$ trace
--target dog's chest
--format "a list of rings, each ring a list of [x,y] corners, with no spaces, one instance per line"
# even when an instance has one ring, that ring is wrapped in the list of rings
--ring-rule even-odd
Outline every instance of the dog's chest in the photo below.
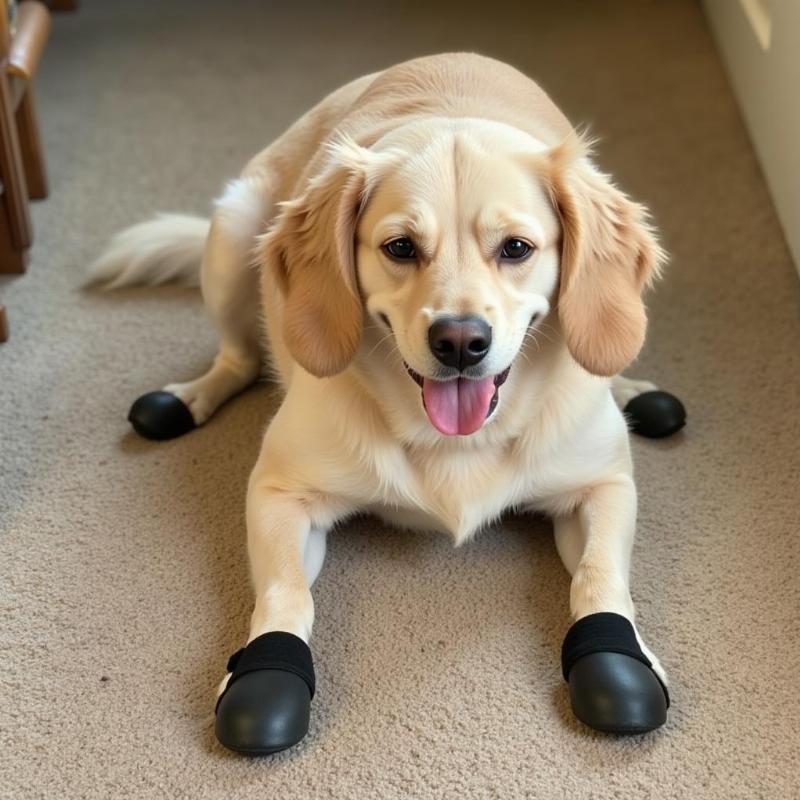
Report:
[[[381,477],[382,489],[380,502],[371,504],[369,509],[391,523],[415,529],[437,530],[451,535],[457,543],[468,538],[482,526],[498,516],[507,508],[519,500],[521,488],[514,466],[514,461],[507,454],[496,452],[467,453],[414,456],[405,453],[399,454],[391,468],[388,464]]]

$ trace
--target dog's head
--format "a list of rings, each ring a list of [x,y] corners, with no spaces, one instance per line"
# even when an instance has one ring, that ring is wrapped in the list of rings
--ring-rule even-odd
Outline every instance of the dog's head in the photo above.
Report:
[[[286,204],[264,240],[264,254],[286,296],[284,338],[297,363],[319,377],[344,371],[360,351],[364,327],[379,328],[400,354],[396,367],[421,386],[422,403],[433,426],[445,434],[470,434],[482,427],[499,403],[500,388],[528,339],[554,308],[571,356],[590,373],[606,376],[620,372],[637,354],[644,340],[646,317],[640,294],[663,257],[641,207],[633,203],[592,166],[578,136],[551,150],[514,128],[483,120],[436,120],[400,128],[368,150],[345,139],[330,147],[330,163],[299,198]],[[364,347],[361,355],[375,357],[375,349]]]

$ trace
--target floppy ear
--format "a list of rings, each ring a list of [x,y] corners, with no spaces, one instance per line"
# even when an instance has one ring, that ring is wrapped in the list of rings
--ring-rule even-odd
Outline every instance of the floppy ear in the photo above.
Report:
[[[646,315],[641,296],[643,289],[656,275],[665,257],[647,220],[647,211],[643,206],[633,203],[586,159],[587,146],[576,136],[548,154],[550,190],[562,223],[562,249],[560,283],[557,305],[559,317],[568,347],[574,359],[590,373],[601,376],[611,376],[623,370],[637,355],[643,345],[646,328]]]
[[[366,190],[366,168],[371,152],[349,141],[343,141],[330,147],[331,161],[323,172],[309,182],[307,189],[301,197],[282,204],[282,209],[270,231],[262,239],[261,254],[277,280],[285,300],[283,330],[284,340],[294,359],[309,372],[319,377],[333,375],[345,369],[357,352],[361,339],[363,314],[356,274],[354,244],[357,221]]]

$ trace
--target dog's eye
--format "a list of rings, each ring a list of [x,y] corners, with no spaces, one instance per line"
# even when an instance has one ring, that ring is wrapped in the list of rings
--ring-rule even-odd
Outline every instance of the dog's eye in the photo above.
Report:
[[[392,258],[398,260],[414,260],[417,256],[414,244],[411,239],[405,237],[401,237],[388,242],[383,247],[384,251]]]
[[[509,238],[504,244],[501,253],[501,258],[509,260],[518,261],[524,258],[530,254],[533,248],[526,242],[520,239],[514,238]]]

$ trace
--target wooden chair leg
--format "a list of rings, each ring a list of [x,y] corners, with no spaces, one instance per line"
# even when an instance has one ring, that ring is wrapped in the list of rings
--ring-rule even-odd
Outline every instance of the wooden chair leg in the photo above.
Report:
[[[0,305],[0,343],[7,341],[9,336],[9,330],[8,321],[5,308],[3,305]]]
[[[15,117],[9,83],[6,75],[0,73],[0,176],[2,180],[2,203],[0,229],[0,272],[18,272],[24,269],[24,258],[6,258],[8,249],[24,251],[32,244],[32,232],[28,206],[28,193],[22,163]],[[12,248],[6,247],[7,242]]]
[[[23,273],[26,267],[28,252],[27,248],[20,248],[14,240],[9,224],[9,212],[7,208],[6,192],[2,192],[0,199],[0,273]]]
[[[48,191],[46,173],[32,88],[29,85],[22,97],[16,112],[19,141],[29,196],[32,199],[42,199],[47,197]]]

